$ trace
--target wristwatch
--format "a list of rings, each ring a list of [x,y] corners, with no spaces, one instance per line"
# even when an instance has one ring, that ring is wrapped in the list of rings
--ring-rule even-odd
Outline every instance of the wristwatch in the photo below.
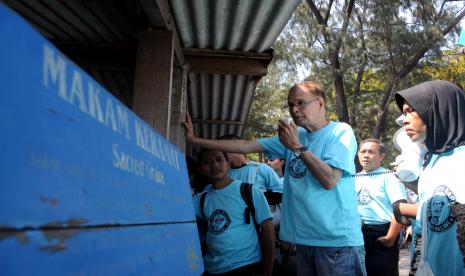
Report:
[[[300,158],[304,152],[308,150],[309,149],[305,146],[301,147],[293,151],[293,153],[296,158]]]

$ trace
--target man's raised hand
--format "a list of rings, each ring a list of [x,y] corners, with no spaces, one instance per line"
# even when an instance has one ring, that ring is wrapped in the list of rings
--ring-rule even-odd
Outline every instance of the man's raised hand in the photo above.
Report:
[[[193,124],[190,116],[187,112],[186,116],[186,120],[183,122],[183,126],[184,126],[186,131],[185,135],[186,135],[187,142],[192,142],[194,141],[196,137],[194,131]]]

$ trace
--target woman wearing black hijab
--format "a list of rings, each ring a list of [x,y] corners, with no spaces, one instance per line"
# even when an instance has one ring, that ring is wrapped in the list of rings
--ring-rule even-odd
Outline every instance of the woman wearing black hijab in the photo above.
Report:
[[[426,161],[418,183],[419,205],[420,207],[416,217],[422,222],[422,236],[424,247],[422,245],[422,263],[417,272],[425,268],[427,263],[435,275],[465,275],[464,257],[460,250],[456,236],[457,232],[457,219],[451,212],[450,205],[456,203],[465,203],[465,94],[459,87],[452,83],[445,81],[429,81],[395,93],[396,102],[404,115],[404,129],[412,141],[419,143],[424,142],[428,150]]]

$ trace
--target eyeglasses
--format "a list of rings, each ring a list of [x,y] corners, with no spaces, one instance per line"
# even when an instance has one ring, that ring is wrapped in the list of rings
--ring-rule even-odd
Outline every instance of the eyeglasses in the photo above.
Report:
[[[300,109],[304,109],[307,105],[318,100],[320,98],[316,97],[318,98],[309,101],[301,100],[297,100],[295,103],[289,102],[288,103],[285,107],[286,108],[292,109],[295,106]]]

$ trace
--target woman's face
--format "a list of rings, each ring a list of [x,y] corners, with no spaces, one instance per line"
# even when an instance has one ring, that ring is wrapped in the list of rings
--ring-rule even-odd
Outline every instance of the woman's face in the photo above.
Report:
[[[413,142],[419,143],[423,143],[426,139],[426,125],[421,118],[415,109],[406,102],[404,102],[403,107],[403,113],[405,117],[403,121],[403,126],[407,134]]]

